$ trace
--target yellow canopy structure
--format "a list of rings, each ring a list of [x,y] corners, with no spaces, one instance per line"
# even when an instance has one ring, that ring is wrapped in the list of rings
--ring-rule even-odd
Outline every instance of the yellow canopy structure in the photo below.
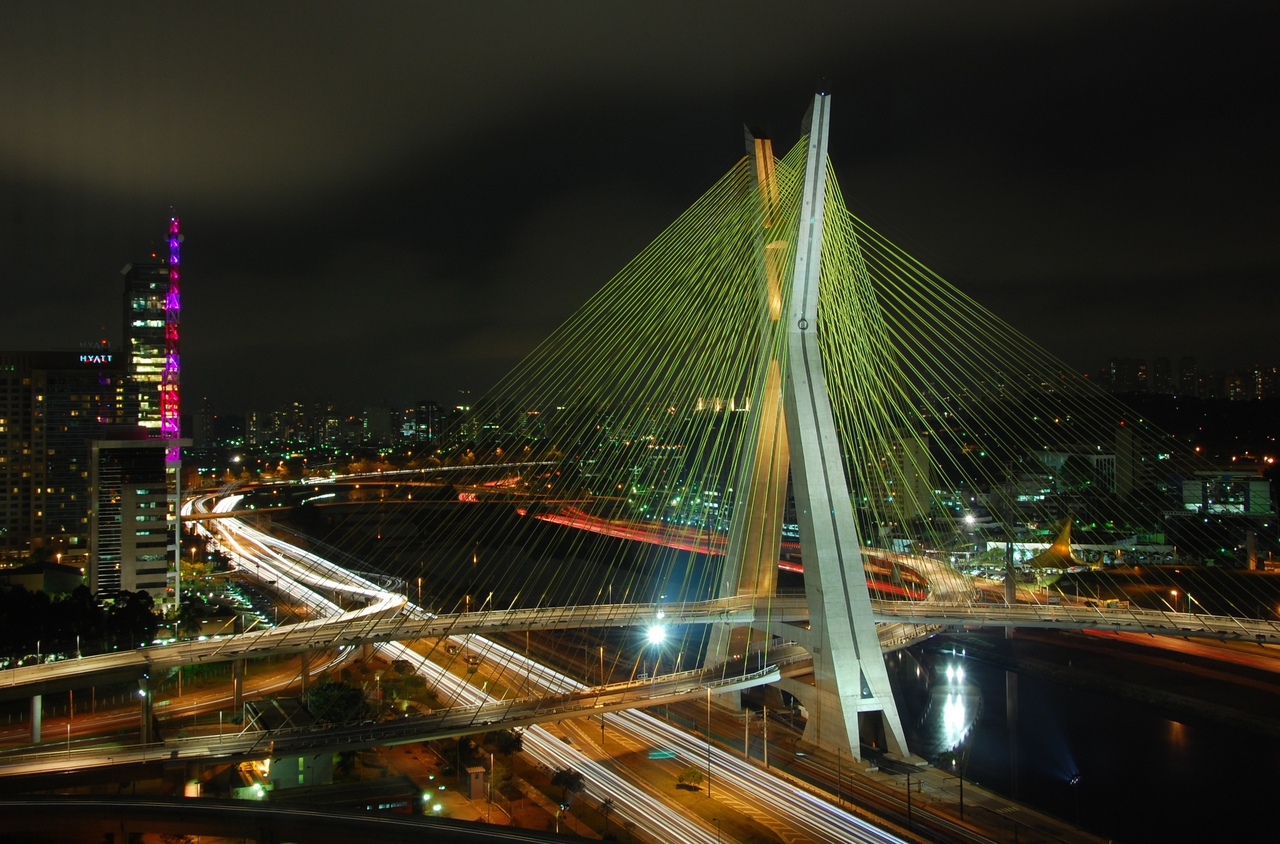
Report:
[[[1024,563],[1026,565],[1037,568],[1049,568],[1068,569],[1074,566],[1087,566],[1087,563],[1074,556],[1071,547],[1071,532],[1073,519],[1069,516],[1065,522],[1062,530],[1051,546]]]

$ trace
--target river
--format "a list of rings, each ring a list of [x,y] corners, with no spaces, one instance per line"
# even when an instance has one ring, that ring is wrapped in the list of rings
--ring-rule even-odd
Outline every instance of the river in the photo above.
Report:
[[[939,754],[958,747],[969,780],[1080,825],[1108,839],[1129,844],[1188,841],[1280,841],[1280,825],[1268,808],[1275,792],[1274,776],[1280,757],[1280,741],[1209,722],[1183,722],[1155,708],[1021,672],[1008,672],[1016,678],[1016,728],[1011,734],[1006,702],[1007,671],[983,661],[965,638],[938,637],[888,660],[901,696],[899,705],[911,749],[934,762]],[[1011,738],[1016,736],[1016,778],[1011,760]],[[1124,671],[1123,660],[1116,659],[1114,670]]]

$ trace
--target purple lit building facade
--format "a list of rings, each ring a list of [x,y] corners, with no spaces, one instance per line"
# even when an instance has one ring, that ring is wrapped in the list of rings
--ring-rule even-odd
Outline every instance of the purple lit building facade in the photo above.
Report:
[[[93,498],[89,580],[94,592],[146,589],[157,602],[177,606],[179,591],[181,445],[190,444],[180,439],[181,224],[176,213],[168,221],[164,252],[125,266],[123,353],[125,368],[124,428],[118,429],[91,444],[91,463]]]

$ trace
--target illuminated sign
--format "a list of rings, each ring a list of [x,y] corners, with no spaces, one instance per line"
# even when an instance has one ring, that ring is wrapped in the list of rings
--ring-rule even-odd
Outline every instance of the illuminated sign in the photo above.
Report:
[[[100,364],[104,364],[111,363],[113,358],[112,354],[81,354],[79,357],[79,363]]]

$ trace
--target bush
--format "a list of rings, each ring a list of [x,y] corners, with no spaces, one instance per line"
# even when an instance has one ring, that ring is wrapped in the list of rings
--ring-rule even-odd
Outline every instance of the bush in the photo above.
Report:
[[[678,785],[686,785],[696,788],[700,786],[704,778],[703,772],[695,766],[689,766],[680,772],[677,778]]]

